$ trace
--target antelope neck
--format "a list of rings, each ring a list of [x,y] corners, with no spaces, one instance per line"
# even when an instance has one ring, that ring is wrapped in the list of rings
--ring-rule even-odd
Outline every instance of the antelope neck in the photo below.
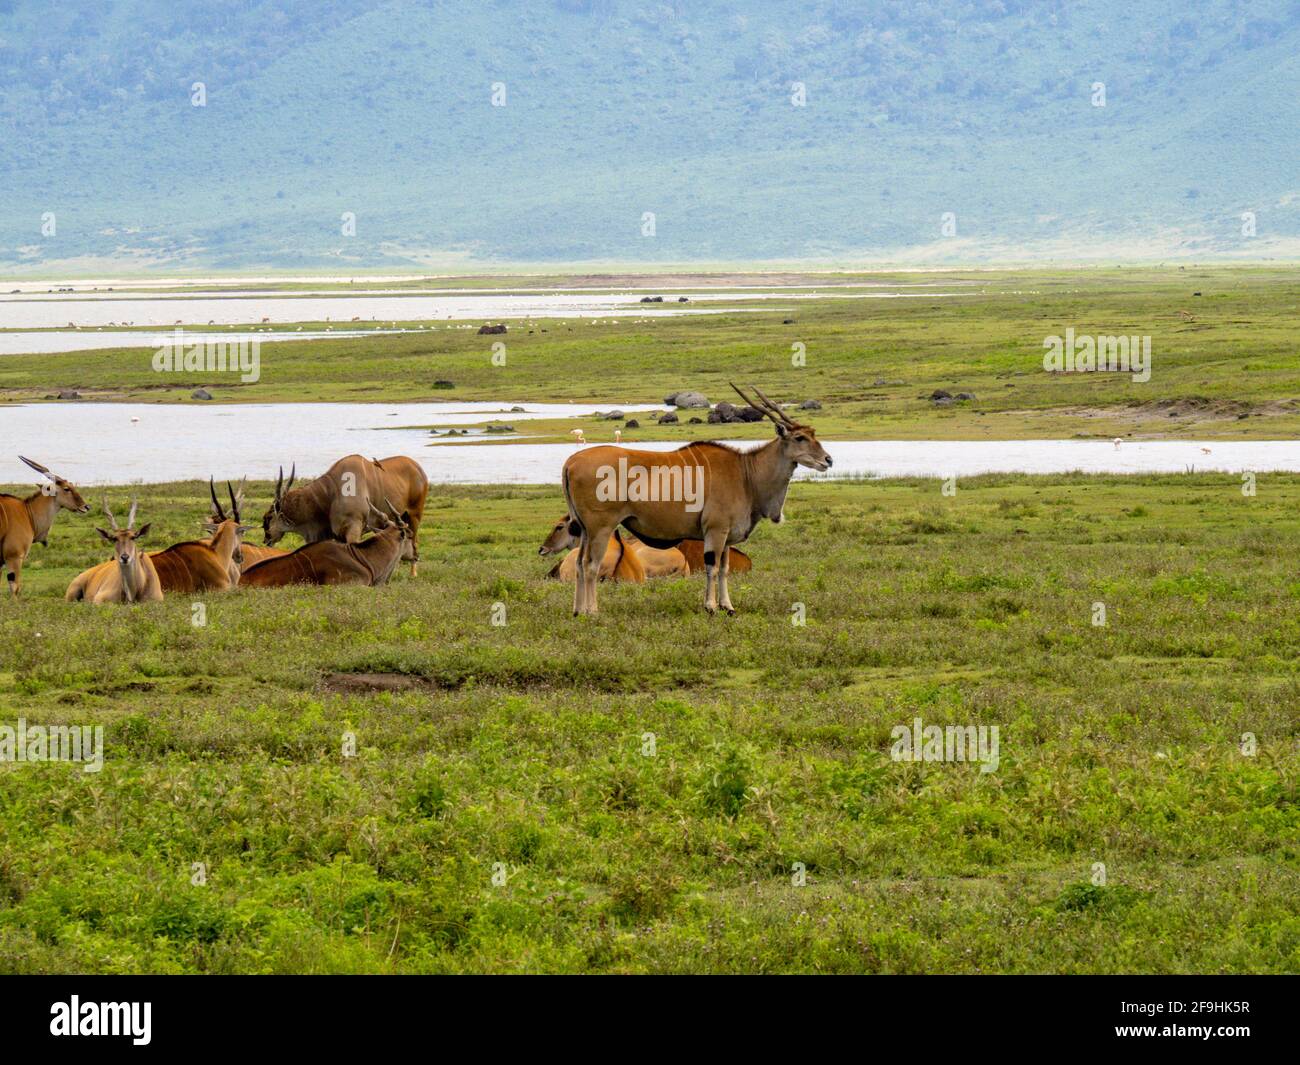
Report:
[[[59,506],[56,496],[48,496],[39,490],[23,501],[26,508],[34,533],[34,539],[39,542],[45,542]]]

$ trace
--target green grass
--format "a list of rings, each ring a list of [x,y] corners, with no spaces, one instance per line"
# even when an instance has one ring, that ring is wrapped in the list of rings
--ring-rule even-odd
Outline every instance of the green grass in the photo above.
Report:
[[[602,589],[599,619],[572,619],[570,589],[547,582],[535,550],[560,507],[557,489],[435,487],[427,514],[421,575],[380,589],[246,591],[206,598],[207,626],[193,627],[191,596],[137,609],[64,605],[60,593],[76,570],[105,557],[88,517],[60,516],[49,549],[33,548],[26,602],[0,604],[0,721],[104,724],[107,763],[97,776],[63,765],[0,766],[0,970],[8,972],[1293,972],[1300,968],[1300,816],[1297,791],[1300,688],[1300,476],[1262,476],[1254,499],[1229,475],[1136,478],[978,478],[944,498],[937,480],[795,485],[783,526],[762,525],[749,545],[756,569],[732,582],[738,617],[705,617],[701,579]],[[920,716],[928,724],[998,725],[1001,767],[890,761],[890,729]],[[194,532],[206,485],[144,486],[140,520],[154,520],[158,546]],[[393,691],[359,690],[357,674],[384,674]],[[1092,626],[1093,603],[1106,603],[1108,625]],[[793,604],[805,604],[807,625],[791,625]],[[191,884],[194,862],[206,864],[206,885]],[[342,756],[345,732],[356,735],[356,757]],[[1244,732],[1258,738],[1254,757],[1241,752]]]

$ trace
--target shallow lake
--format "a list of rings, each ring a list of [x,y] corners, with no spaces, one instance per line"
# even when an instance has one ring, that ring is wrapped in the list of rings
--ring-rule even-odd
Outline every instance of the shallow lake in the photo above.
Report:
[[[0,295],[0,329],[62,329],[71,324],[85,329],[112,325],[151,328],[184,325],[322,322],[372,322],[605,317],[612,315],[650,317],[732,311],[767,300],[941,298],[963,293],[920,291],[814,292],[663,292],[664,303],[640,304],[641,292],[565,294],[547,293],[510,294],[461,292],[449,294],[301,296],[270,293],[236,293],[206,296],[184,293],[147,295],[111,293],[101,295],[24,293]],[[689,297],[686,303],[677,302],[680,295]]]
[[[342,404],[119,404],[75,403],[0,405],[0,483],[29,483],[33,474],[15,458],[21,452],[77,482],[92,485],[208,478],[275,478],[278,466],[296,463],[303,474],[318,474],[340,456],[354,452],[379,457],[403,452],[419,459],[433,482],[484,483],[557,483],[562,461],[576,449],[570,444],[434,442],[428,431],[410,426],[510,423],[525,435],[529,419],[579,417],[592,442],[612,441],[614,422],[593,429],[585,416],[617,406],[630,413],[661,408],[608,403],[538,404],[523,401],[498,403]],[[828,443],[836,476],[968,476],[989,472],[1057,473],[1071,471],[1106,473],[1300,470],[1300,441],[1125,441],[1117,448],[1107,441],[1029,440],[1021,441],[860,441]],[[637,441],[642,448],[667,449],[680,445]],[[508,411],[513,404],[527,408],[524,413]]]
[[[166,343],[173,343],[176,339],[176,331],[150,332],[131,330],[109,330],[101,332],[90,330],[71,331],[65,330],[0,332],[0,355],[42,354],[115,348],[136,348],[157,349]],[[338,339],[419,331],[418,330],[377,328],[361,330],[343,328],[332,331],[217,332],[184,329],[183,342],[185,346],[201,343],[232,343],[257,341],[263,344],[307,340]]]

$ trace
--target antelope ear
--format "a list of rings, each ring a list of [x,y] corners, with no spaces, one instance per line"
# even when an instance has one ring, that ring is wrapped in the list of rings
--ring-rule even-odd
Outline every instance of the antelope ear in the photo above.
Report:
[[[103,539],[109,542],[114,542],[115,538],[112,534],[102,528],[96,527],[96,530]]]
[[[783,437],[787,436],[787,429],[785,425],[779,422],[775,424],[776,431],[778,436]]]
[[[220,526],[209,522],[201,523],[203,529],[210,534],[215,534]]]
[[[144,538],[147,534],[151,527],[151,523],[146,523],[135,534],[134,539],[138,541]]]

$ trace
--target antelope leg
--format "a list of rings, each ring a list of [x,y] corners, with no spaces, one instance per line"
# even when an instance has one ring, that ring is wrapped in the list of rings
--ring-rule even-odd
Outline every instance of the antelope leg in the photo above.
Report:
[[[582,575],[586,585],[586,593],[585,612],[594,615],[598,613],[597,590],[600,571],[610,541],[612,529],[597,530],[586,543],[585,548],[586,553],[583,557]]]
[[[577,551],[575,579],[574,608],[574,616],[579,616],[584,613],[585,601],[585,571],[583,560],[585,556],[587,538],[585,530],[580,539]]]
[[[730,598],[728,585],[730,548],[724,539],[718,558],[719,562],[719,606],[730,615],[734,615],[735,611]]]
[[[719,561],[720,557],[724,557],[727,550],[727,537],[725,531],[705,530],[703,555],[706,571],[706,586],[705,609],[710,614],[715,613],[718,607]],[[724,605],[724,609],[730,609],[728,600]]]
[[[713,615],[718,609],[718,585],[723,584],[723,610],[731,611],[731,601],[725,591],[727,578],[720,567],[727,554],[727,531],[723,529],[705,529],[705,609]]]

